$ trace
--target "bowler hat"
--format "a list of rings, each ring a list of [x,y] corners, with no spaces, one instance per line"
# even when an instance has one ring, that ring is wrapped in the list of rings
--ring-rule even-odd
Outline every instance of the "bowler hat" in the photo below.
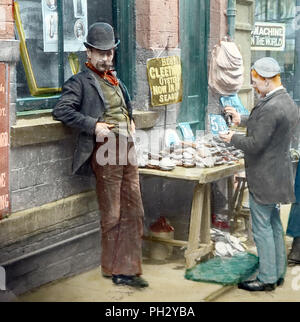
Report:
[[[100,22],[96,22],[98,23],[95,23],[90,26],[86,40],[87,41],[83,44],[88,48],[90,47],[95,48],[101,50],[109,50],[115,48],[119,44],[119,40],[116,44],[115,39],[114,32],[112,26],[107,23]]]
[[[252,67],[260,76],[267,78],[271,78],[275,76],[276,75],[280,74],[281,70],[279,65],[277,61],[274,59],[270,57],[263,57],[265,58],[258,59],[254,64]]]

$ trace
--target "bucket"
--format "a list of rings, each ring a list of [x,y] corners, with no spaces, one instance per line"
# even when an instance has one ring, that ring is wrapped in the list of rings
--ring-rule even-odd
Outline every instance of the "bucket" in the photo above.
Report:
[[[152,237],[156,237],[160,238],[169,239],[169,240],[174,239],[174,229],[169,223],[166,219],[165,217],[160,217],[155,223],[150,226],[150,231],[149,235]],[[150,247],[150,258],[156,260],[165,260],[171,256],[173,252],[173,246],[162,244],[164,243],[156,242],[151,242]]]

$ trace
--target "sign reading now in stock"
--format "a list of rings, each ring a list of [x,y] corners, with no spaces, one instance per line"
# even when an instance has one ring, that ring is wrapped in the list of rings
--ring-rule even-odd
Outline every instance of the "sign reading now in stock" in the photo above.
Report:
[[[10,207],[9,188],[9,76],[8,67],[5,63],[0,63],[0,219],[9,212]]]

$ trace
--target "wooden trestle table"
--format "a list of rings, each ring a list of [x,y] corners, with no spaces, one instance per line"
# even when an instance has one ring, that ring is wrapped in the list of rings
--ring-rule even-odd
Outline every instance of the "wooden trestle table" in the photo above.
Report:
[[[216,166],[212,168],[191,168],[177,167],[170,171],[166,171],[143,168],[139,168],[139,174],[145,176],[157,176],[169,179],[177,179],[195,181],[196,183],[194,190],[189,227],[188,241],[184,241],[180,240],[159,238],[150,236],[144,236],[144,239],[156,242],[164,243],[175,246],[186,247],[185,255],[186,264],[186,268],[190,268],[194,266],[199,259],[213,251],[213,245],[210,238],[211,218],[211,183],[224,178],[228,178],[228,199],[232,198],[232,176],[237,173],[244,170],[244,161],[241,160],[232,165],[226,165]],[[229,199],[229,205],[231,204]]]

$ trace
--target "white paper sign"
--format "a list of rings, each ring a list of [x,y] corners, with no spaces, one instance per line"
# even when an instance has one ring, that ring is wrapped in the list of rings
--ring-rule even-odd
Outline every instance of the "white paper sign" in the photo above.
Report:
[[[285,47],[285,24],[281,23],[274,23],[256,22],[254,28],[251,33],[251,50],[284,51]]]

